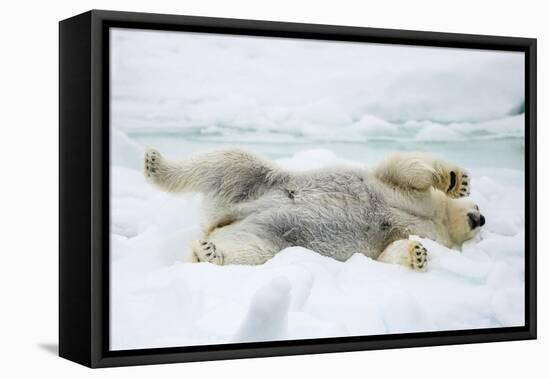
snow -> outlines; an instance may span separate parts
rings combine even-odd
[[[493,138],[501,137],[510,129],[502,127],[492,128],[480,122],[510,119],[516,134],[522,131],[521,123],[512,121],[524,101],[524,53],[305,40],[211,35],[196,33],[173,33],[115,29],[111,32],[113,91],[112,118],[117,127],[129,132],[163,131],[170,132],[183,130],[191,134],[204,134],[226,141],[230,138],[240,140],[247,131],[254,139],[290,141],[297,135],[309,138],[350,141],[378,139],[391,136],[404,129],[417,133],[426,125],[452,125],[469,133],[483,131]],[[410,137],[405,133],[397,133],[399,137]]]
[[[111,324],[110,347],[114,350],[228,343],[515,326],[524,325],[524,245],[525,238],[524,179],[524,115],[518,111],[523,103],[523,57],[522,53],[293,40],[252,38],[115,29],[112,33],[111,162]],[[478,237],[466,243],[461,251],[451,250],[431,240],[419,239],[429,250],[428,272],[418,273],[400,266],[381,263],[358,254],[342,263],[300,247],[286,248],[262,266],[220,266],[189,262],[185,247],[200,235],[202,197],[198,194],[168,195],[147,184],[141,171],[143,151],[151,146],[172,157],[185,158],[197,152],[224,147],[238,147],[259,153],[288,169],[301,171],[332,165],[373,165],[394,151],[428,151],[467,168],[472,175],[472,197],[488,221]]]

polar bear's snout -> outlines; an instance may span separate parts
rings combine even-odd
[[[468,221],[471,229],[473,230],[484,225],[485,223],[485,218],[481,213],[477,212],[471,212],[467,214],[468,216]]]

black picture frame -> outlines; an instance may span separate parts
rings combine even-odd
[[[59,22],[59,145],[60,167],[59,282],[59,356],[90,367],[101,367],[319,353],[532,339],[536,338],[536,62],[536,39],[479,35],[458,34],[260,21],[93,10]],[[526,231],[525,250],[525,325],[520,327],[483,329],[302,340],[113,351],[109,350],[109,102],[109,44],[108,29],[116,27],[310,39],[514,51],[525,52],[525,186]]]

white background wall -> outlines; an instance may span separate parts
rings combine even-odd
[[[545,163],[550,157],[544,141],[549,138],[546,127],[545,106],[548,102],[549,75],[545,69],[549,63],[550,29],[543,1],[477,1],[467,0],[448,2],[434,0],[358,2],[342,0],[328,2],[291,0],[263,1],[231,0],[127,1],[86,0],[49,2],[11,1],[4,3],[0,25],[0,72],[1,116],[0,139],[1,153],[0,218],[2,223],[0,281],[0,374],[5,377],[32,376],[151,376],[254,376],[271,377],[305,375],[309,377],[343,375],[378,377],[409,376],[444,377],[544,375],[550,371],[548,355],[550,328],[544,318],[550,302],[543,298],[548,281],[544,274],[548,268],[545,252],[550,243],[544,233],[549,224],[541,215],[550,211],[550,206],[543,196],[548,190],[550,177],[545,174]],[[57,342],[58,152],[57,104],[58,21],[93,8],[286,21],[532,37],[539,38],[539,98],[539,186],[539,341],[533,341],[348,353],[126,368],[91,371],[54,356]]]

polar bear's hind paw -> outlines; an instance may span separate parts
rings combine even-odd
[[[144,173],[147,178],[154,178],[159,174],[161,161],[161,157],[160,153],[156,150],[150,149],[145,153],[144,162]]]

